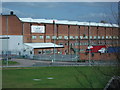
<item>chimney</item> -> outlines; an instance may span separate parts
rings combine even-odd
[[[12,11],[10,11],[10,15],[13,15],[15,13]]]

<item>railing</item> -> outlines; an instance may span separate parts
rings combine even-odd
[[[44,60],[48,61],[46,60],[51,61],[49,60],[53,61],[51,60],[58,61],[75,61],[79,60],[79,56],[71,54],[72,55],[67,55],[55,54],[55,56],[53,55],[46,55],[42,54],[44,55],[37,55],[33,56],[33,59],[38,60]]]

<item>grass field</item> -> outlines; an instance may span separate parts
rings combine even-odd
[[[14,65],[19,64],[18,62],[14,61],[8,61],[9,66],[10,65]],[[7,63],[7,61],[6,60],[2,60],[2,65],[6,65]]]
[[[108,80],[112,77],[108,76],[111,75],[112,76],[110,67],[99,67],[101,68],[95,67],[83,66],[81,67],[36,67],[18,68],[3,68],[3,88],[93,88],[104,88],[108,81]],[[108,74],[110,75],[107,75],[104,74]]]

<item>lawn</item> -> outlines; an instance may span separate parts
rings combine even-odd
[[[10,61],[9,59],[8,64],[10,65],[14,65],[19,64],[19,63],[15,61]],[[7,61],[6,60],[2,60],[2,65],[7,65]]]
[[[26,67],[18,68],[3,68],[3,88],[104,88],[108,81],[108,80],[112,77],[108,76],[111,75],[112,76],[110,67],[99,67],[101,68],[95,67],[84,66],[80,67],[30,67],[24,68]],[[109,75],[107,75],[105,74],[109,74]]]

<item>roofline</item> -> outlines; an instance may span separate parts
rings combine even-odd
[[[16,16],[17,19],[22,23],[22,22],[18,16],[14,14],[13,15],[7,14],[3,15],[2,13],[0,16]]]
[[[110,27],[115,28],[119,28],[119,26],[103,26],[95,25],[97,26],[93,25],[85,25],[73,24],[64,24],[54,23],[57,25],[67,25],[80,26],[84,26],[97,27],[107,27],[112,28]],[[29,22],[25,21],[27,22],[19,20],[23,23],[28,23],[41,24],[54,24],[52,23],[43,23],[33,22]],[[107,24],[111,24],[109,23],[104,23]],[[116,25],[117,25],[117,24],[116,23]]]
[[[56,21],[56,23],[55,23],[56,25],[91,26],[92,27],[93,26],[93,27],[115,27],[115,28],[118,28],[119,27],[118,24],[111,24],[111,23],[96,23],[96,22],[78,22],[78,21],[67,21],[66,19],[65,21],[67,21],[67,22],[64,22],[64,23],[61,22],[61,23],[59,21],[64,21],[64,20],[58,20],[58,22]],[[36,23],[36,24],[53,24],[52,19],[45,19],[45,20],[51,20],[50,22],[47,22],[46,21],[44,22],[44,21],[37,22],[39,21],[39,18],[38,21],[34,21],[34,19],[31,18],[28,18],[28,21],[27,20],[22,20],[22,19],[27,19],[27,18],[21,18],[20,20],[21,20],[21,22],[23,22],[23,23]],[[72,22],[75,22],[75,23],[72,23]],[[95,26],[94,23],[96,24]],[[36,18],[35,20],[37,20]],[[30,22],[29,20],[31,20]],[[82,23],[81,25],[80,23]],[[91,23],[93,23],[92,25]],[[104,24],[102,25],[102,24]],[[54,20],[53,20],[54,21]],[[90,24],[91,24],[91,25]]]
[[[119,28],[118,24],[111,24],[111,23],[101,23],[101,24],[110,24],[111,26],[106,26],[106,25],[105,26],[100,26],[100,25],[86,25],[84,24],[84,25],[77,24],[77,22],[80,23],[80,22],[76,21],[76,24],[72,24],[72,23],[70,24],[70,23],[67,24],[67,23],[66,24],[63,23],[63,24],[62,23],[55,23],[56,25],[90,26],[90,27],[112,27],[112,28],[114,27],[114,28]],[[53,24],[53,23],[38,22],[36,21],[37,22],[23,21],[19,17],[14,14],[13,15],[7,14],[6,15],[1,14],[0,16],[16,16],[19,20],[21,23],[35,23],[35,24]],[[100,24],[95,22],[91,22],[92,23]],[[52,19],[46,19],[46,20],[52,20]],[[90,23],[90,22],[86,22],[87,24]],[[58,20],[58,21],[62,21],[62,20]],[[113,26],[113,25],[117,25],[117,26]],[[68,21],[68,22],[71,22],[71,21]],[[67,21],[66,19],[65,21]],[[32,19],[32,18],[31,18]],[[34,20],[34,19],[33,19]],[[63,21],[64,21],[64,20]],[[74,22],[74,21],[73,21]]]

